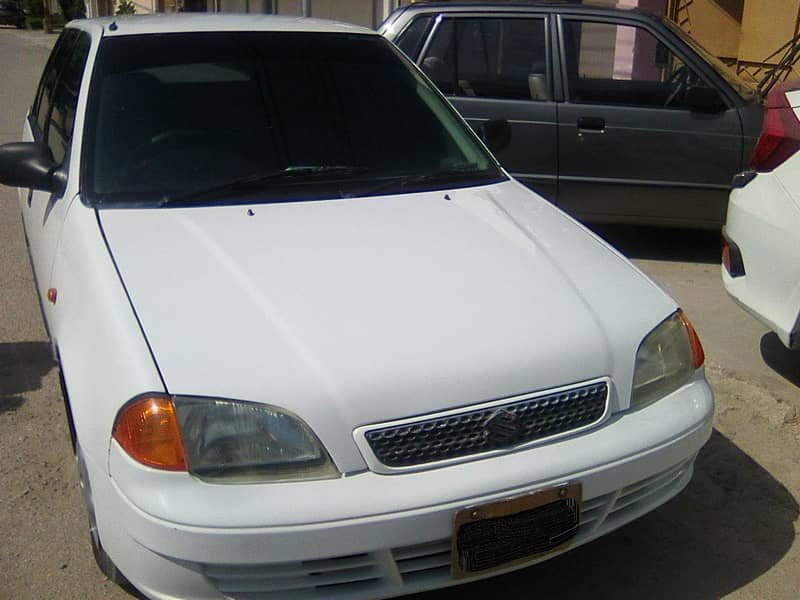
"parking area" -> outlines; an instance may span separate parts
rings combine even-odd
[[[698,459],[694,479],[685,492],[667,505],[618,532],[563,556],[513,574],[471,584],[470,592],[480,597],[529,598],[533,596],[569,598],[675,598],[796,599],[800,588],[800,545],[795,543],[800,487],[800,353],[786,352],[776,337],[734,305],[724,293],[719,272],[719,239],[716,233],[624,227],[596,227],[597,231],[678,299],[695,324],[706,348],[708,376],[717,396],[715,432]],[[130,598],[126,593],[104,580],[94,563],[55,370],[35,294],[14,190],[0,187],[0,500],[0,599],[83,598]],[[21,121],[54,37],[0,28],[0,73],[5,74],[0,93],[0,143],[18,140]],[[418,596],[425,599],[461,597],[463,587]]]

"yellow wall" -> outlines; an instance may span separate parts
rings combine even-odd
[[[739,60],[746,61],[759,62],[763,61],[773,52],[794,37],[800,5],[800,0],[746,0],[744,8],[739,55]]]
[[[740,24],[731,14],[721,8],[715,0],[695,0],[688,8],[688,15],[689,21],[683,26],[697,41],[713,54],[720,57],[736,58],[739,52]]]
[[[746,63],[763,63],[772,54],[794,37],[799,16],[800,0],[694,0],[689,3],[684,0],[674,0],[676,4],[688,4],[686,10],[680,12],[678,18],[684,30],[716,56]],[[784,56],[782,52],[769,60],[770,64],[778,62]]]

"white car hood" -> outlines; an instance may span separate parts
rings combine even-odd
[[[644,335],[676,308],[673,301],[617,254],[539,197],[512,181],[499,185],[452,191],[353,199],[242,206],[101,210],[98,217],[168,392],[264,402],[286,408],[309,422],[344,471],[361,465],[349,433],[359,425],[415,415],[609,375],[615,384],[614,402],[626,406],[635,352]]]

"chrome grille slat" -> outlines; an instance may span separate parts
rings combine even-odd
[[[589,426],[599,421],[605,415],[608,398],[608,383],[601,381],[534,396],[502,404],[495,404],[454,414],[450,413],[396,425],[377,426],[364,432],[364,437],[370,449],[380,463],[393,468],[409,467],[439,461],[456,459],[482,453],[501,450],[566,433]],[[486,423],[501,412],[513,422],[511,435],[504,431],[497,435],[492,434]]]

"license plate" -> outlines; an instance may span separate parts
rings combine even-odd
[[[524,563],[566,547],[577,532],[579,526],[582,489],[580,483],[564,485],[487,504],[462,509],[455,514],[452,542],[451,574],[456,579]]]

